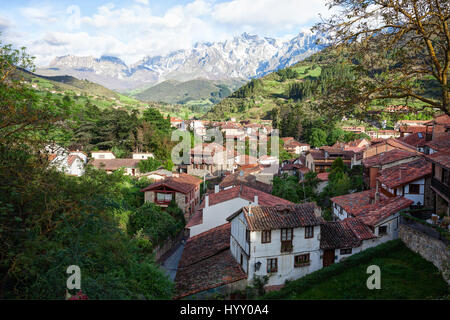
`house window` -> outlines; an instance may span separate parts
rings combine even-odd
[[[420,194],[420,185],[418,184],[410,184],[409,187],[409,194]]]
[[[293,237],[293,229],[291,228],[287,229],[281,229],[281,241],[291,241]]]
[[[100,160],[101,159],[104,159],[105,157],[105,155],[99,155]]]
[[[305,238],[313,238],[314,234],[314,227],[312,226],[308,226],[306,227],[305,228]]]
[[[271,241],[271,230],[266,230],[261,232],[261,243],[270,243]]]
[[[299,267],[306,266],[310,265],[310,254],[308,253],[309,254],[304,254],[295,256],[294,259],[294,267]]]
[[[250,240],[250,232],[247,228],[246,233],[246,242],[248,242],[249,244]]]
[[[387,233],[387,226],[380,226],[379,229],[378,235],[380,236],[388,234]]]
[[[342,249],[340,250],[340,254],[343,255],[351,254],[352,252],[352,248],[345,248],[347,249]]]
[[[273,273],[277,272],[277,258],[272,258],[274,259],[267,259],[267,273]]]
[[[281,252],[292,252],[293,248],[292,240],[293,236],[293,229],[291,228],[287,229],[281,229]]]
[[[172,193],[157,193],[157,202],[171,202],[172,200]]]

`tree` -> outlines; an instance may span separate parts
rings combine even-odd
[[[326,145],[327,145],[327,133],[323,130],[319,128],[313,128],[311,131],[311,135],[309,140],[309,144],[314,147],[320,147]]]
[[[161,161],[158,160],[153,158],[147,158],[149,159],[142,160],[138,163],[138,167],[140,172],[142,173],[151,172],[156,170],[162,165]]]
[[[386,99],[416,99],[450,114],[448,77],[450,60],[450,33],[448,23],[450,8],[447,1],[435,0],[373,0],[369,1],[353,0],[328,0],[329,9],[336,8],[340,12],[314,26],[314,30],[328,35],[328,39],[339,52],[339,61],[348,65],[358,75],[355,82],[343,82],[330,93],[325,105],[336,110],[336,107],[343,112],[352,110],[356,107],[367,107],[371,101]],[[424,89],[425,83],[439,91],[436,97],[431,97]]]

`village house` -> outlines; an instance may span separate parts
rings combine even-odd
[[[395,130],[377,130],[375,131],[367,131],[366,134],[372,139],[381,138],[383,139],[396,138],[400,136],[400,132],[399,132]]]
[[[397,140],[402,142],[415,148],[415,150],[422,153],[426,153],[426,142],[427,144],[426,138],[426,134],[421,132],[416,132],[418,133],[412,133],[399,138],[397,138]]]
[[[416,148],[397,139],[389,139],[381,139],[371,140],[371,145],[362,151],[357,155],[357,161],[358,159],[362,160],[394,149],[398,149],[414,153],[418,153]]]
[[[145,160],[150,158],[154,158],[154,157],[153,153],[145,152],[137,152],[132,154],[132,159],[136,159]]]
[[[104,150],[106,151],[91,151],[91,157],[95,159],[114,159],[116,158],[114,154],[110,151]]]
[[[365,133],[365,127],[363,126],[342,126],[341,128],[343,131],[350,132],[357,134],[361,133]]]
[[[297,141],[293,138],[292,137],[288,137],[286,138],[282,138],[282,139],[284,143],[284,148],[288,153],[295,154],[299,155],[310,150],[310,145],[305,143],[301,143]]]
[[[84,169],[87,162],[87,155],[83,152],[78,150],[74,151],[68,151],[67,149],[55,144],[47,145],[44,149],[48,157],[49,162],[49,166],[54,168],[59,171],[69,175],[80,176],[84,174],[85,169]]]
[[[175,279],[175,299],[187,299],[194,298],[199,299],[206,298],[212,295],[219,294],[228,295],[236,291],[244,291],[247,285],[247,276],[240,265],[231,254],[230,249],[230,236],[231,224],[227,223],[190,238],[186,242],[178,267]]]
[[[428,127],[424,125],[414,125],[416,126],[410,125],[403,125],[399,127],[400,137],[404,137],[415,133],[421,133],[425,135],[426,135]]]
[[[268,183],[266,178],[263,172],[264,168],[258,165],[257,166],[245,167],[247,168],[241,167],[233,173],[227,174],[219,184],[220,190],[226,190],[238,186],[243,185],[268,193],[272,193],[272,185]]]
[[[177,176],[173,176],[156,182],[141,190],[144,194],[145,202],[150,202],[162,207],[168,207],[172,200],[173,200],[184,213],[186,220],[189,220],[195,211],[195,206],[200,202],[200,185],[202,180],[196,177],[186,174],[181,173]]]
[[[404,209],[409,208],[413,201],[402,196],[388,197],[372,189],[366,191],[348,194],[331,198],[333,214],[336,220],[343,220],[347,218],[357,217],[366,225],[368,226],[377,238],[376,244],[397,238],[398,236],[399,216],[399,212]]]
[[[236,155],[233,150],[229,151],[222,146],[216,143],[200,143],[190,150],[190,164],[182,164],[178,166],[178,171],[192,175],[199,176],[222,176],[225,172],[234,170],[235,166],[234,160]]]
[[[170,123],[172,127],[179,129],[181,128],[183,121],[184,120],[174,117],[170,117]]]
[[[427,206],[431,205],[430,179],[432,171],[432,165],[422,157],[412,161],[387,168],[380,171],[377,178],[377,190],[388,197],[403,196],[413,201],[413,205],[423,206],[423,205]]]
[[[436,152],[430,155],[426,156],[426,159],[432,163],[431,184],[431,189],[434,194],[434,201],[433,205],[435,213],[442,216],[443,215],[450,216],[450,149],[449,147],[448,149]]]
[[[440,137],[441,136],[447,136],[450,131],[450,116],[446,115],[447,114],[443,114],[436,117],[432,120],[428,122],[425,125],[430,128],[428,128],[426,132],[428,133],[427,137],[427,140],[434,140]],[[430,130],[432,134],[429,134]]]
[[[331,147],[334,148],[349,151],[359,152],[363,150],[371,145],[370,141],[364,138],[360,139],[358,139],[351,141],[347,143],[341,142],[337,142]]]
[[[176,176],[180,175],[179,174],[175,172],[170,171],[163,168],[161,168],[154,171],[145,173],[140,175],[140,178],[146,178],[150,180],[157,181],[163,180],[169,177]]]
[[[340,157],[343,161],[346,166],[351,167],[354,160],[355,155],[353,151],[344,151],[340,149],[328,147],[321,147],[319,150],[315,149],[311,149],[306,153],[305,162],[305,166],[311,171],[319,173],[325,172],[331,168],[333,161]]]
[[[227,222],[226,218],[243,207],[249,205],[254,205],[273,206],[277,204],[292,204],[291,202],[245,185],[240,185],[220,191],[219,186],[216,186],[214,193],[207,193],[204,197],[204,199],[193,217],[191,218],[186,227],[190,229],[190,236],[194,236],[208,230],[223,224]]]
[[[233,256],[243,269],[249,282],[256,277],[269,276],[268,286],[281,285],[287,280],[297,279],[322,267],[320,247],[320,225],[324,223],[320,210],[314,203],[304,203],[306,204],[267,206],[250,206],[244,207],[226,219],[231,222],[230,250]]]
[[[416,153],[415,153],[399,149],[393,149],[386,152],[380,153],[371,157],[366,158],[362,160],[362,164],[364,168],[363,172],[363,176],[365,185],[369,188],[374,188],[376,185],[376,178],[379,172],[384,169],[400,164],[406,163],[416,159],[420,156]]]
[[[138,159],[133,159],[111,158],[106,159],[100,158],[93,158],[89,163],[98,169],[103,170],[110,174],[119,169],[123,169],[125,175],[138,176],[140,175],[140,170],[139,172],[138,163],[142,160]]]
[[[450,132],[443,132],[445,133],[440,133],[435,137],[433,137],[431,141],[426,141],[424,144],[424,152],[427,154],[432,154],[439,151],[444,151],[449,148],[450,148]]]
[[[323,253],[323,267],[340,262],[344,259],[352,255],[374,246],[377,238],[370,228],[357,218],[345,218],[347,219],[331,222],[327,222],[321,225],[320,247]]]

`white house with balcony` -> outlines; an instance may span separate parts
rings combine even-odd
[[[320,243],[320,227],[324,222],[319,208],[313,203],[269,206],[248,206],[241,209],[226,219],[231,222],[230,250],[233,256],[238,262],[248,276],[248,281],[252,281],[256,277],[269,276],[268,286],[284,284],[286,280],[294,280],[319,269],[322,267]]]

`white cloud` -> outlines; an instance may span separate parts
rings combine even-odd
[[[147,0],[134,0],[134,2],[145,5],[149,5],[149,1]]]
[[[45,6],[41,7],[27,7],[23,8],[20,10],[22,15],[27,19],[36,23],[41,24],[54,23],[58,21],[58,19],[56,11],[52,7],[48,6]]]
[[[285,37],[295,35],[313,21],[318,19],[318,13],[326,13],[325,0],[231,0],[220,4],[213,0],[192,0],[185,4],[173,6],[161,14],[157,14],[152,11],[152,3],[146,0],[136,0],[130,4],[120,7],[111,3],[102,5],[93,13],[84,16],[78,4],[59,9],[48,6],[22,8],[17,11],[26,20],[18,22],[17,18],[12,20],[20,27],[15,28],[23,34],[18,45],[27,45],[31,54],[36,56],[38,65],[47,65],[54,56],[70,54],[99,56],[103,54],[116,55],[128,64],[132,64],[146,55],[162,55],[174,50],[190,47],[196,42],[225,40],[243,32],[257,33],[262,36]],[[9,26],[0,17],[0,31],[3,25]]]
[[[286,27],[286,25],[300,25],[319,18],[319,13],[326,14],[328,10],[325,5],[325,0],[234,0],[229,2],[221,3],[215,6],[213,17],[218,22],[235,25],[247,24],[256,27],[275,28],[280,29]]]

